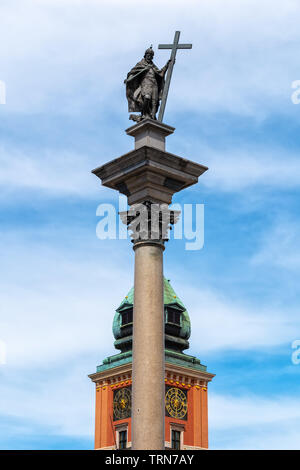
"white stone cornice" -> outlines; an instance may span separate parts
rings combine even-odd
[[[106,370],[88,375],[91,380],[96,383],[101,381],[104,382],[103,385],[107,385],[107,380],[119,381],[116,378],[120,377],[120,381],[125,381],[131,379],[132,369],[132,362],[122,365]],[[213,379],[215,375],[205,371],[202,371],[181,366],[171,363],[165,363],[165,370],[166,374],[176,374],[182,377],[185,382],[193,380],[209,382]]]
[[[201,371],[194,369],[192,369],[169,363],[166,363],[165,367],[166,369],[166,373],[176,374],[186,378],[189,379],[205,380],[207,382],[211,381],[215,375],[216,374],[212,374],[205,371]]]

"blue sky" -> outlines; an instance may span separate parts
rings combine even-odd
[[[133,254],[129,240],[97,240],[96,233],[98,203],[119,201],[116,193],[102,187],[90,170],[132,149],[134,143],[124,132],[129,123],[123,81],[129,69],[141,58],[146,47],[153,43],[156,65],[163,66],[169,53],[156,50],[159,42],[171,42],[175,30],[182,30],[181,41],[194,43],[191,51],[178,51],[164,122],[177,128],[168,139],[166,150],[210,167],[196,186],[176,195],[173,202],[205,204],[205,245],[201,251],[185,251],[183,241],[170,240],[165,250],[165,274],[188,309],[192,322],[191,351],[217,376],[209,386],[209,433],[211,449],[300,449],[299,367],[291,362],[291,342],[299,338],[299,277],[300,106],[291,103],[292,81],[300,79],[300,5],[297,1],[217,0],[157,2],[76,0],[5,0],[1,2],[0,79],[6,82],[7,105],[0,105],[0,240],[1,279],[0,288],[0,338],[7,346],[6,364],[0,365],[0,449],[85,449],[93,447],[94,387],[87,377],[106,356],[114,352],[111,325],[114,311],[133,284]]]

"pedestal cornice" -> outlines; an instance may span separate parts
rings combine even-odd
[[[129,205],[142,202],[148,200],[155,202],[171,204],[173,194],[197,183],[199,176],[203,174],[208,168],[205,166],[180,157],[153,147],[143,146],[107,163],[93,170],[92,173],[99,177],[103,185],[110,188],[118,191],[127,196]]]

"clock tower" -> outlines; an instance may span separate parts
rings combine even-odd
[[[187,310],[172,288],[169,280],[164,278],[165,355],[165,449],[197,450],[208,448],[208,428],[207,387],[214,375],[207,372],[207,368],[203,365],[199,359],[182,352],[189,348],[189,339],[191,331],[191,324]],[[133,287],[122,301],[115,313],[113,322],[114,346],[121,352],[106,358],[97,368],[97,372],[88,376],[96,385],[95,436],[95,449],[103,450],[116,449],[131,449],[132,362],[133,304],[134,290]]]

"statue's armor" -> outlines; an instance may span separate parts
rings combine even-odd
[[[152,65],[151,67],[147,72],[144,77],[141,83],[141,92],[142,96],[146,97],[147,96],[153,100],[158,100],[158,87],[157,80],[155,76],[154,68]]]
[[[129,112],[141,112],[141,116],[137,117],[131,115],[130,119],[138,121],[145,118],[156,119],[156,114],[159,106],[159,102],[162,97],[164,85],[164,76],[168,66],[168,62],[160,71],[158,68],[153,62],[149,62],[144,58],[133,67],[127,75],[126,84],[126,94],[128,101],[128,108]]]

